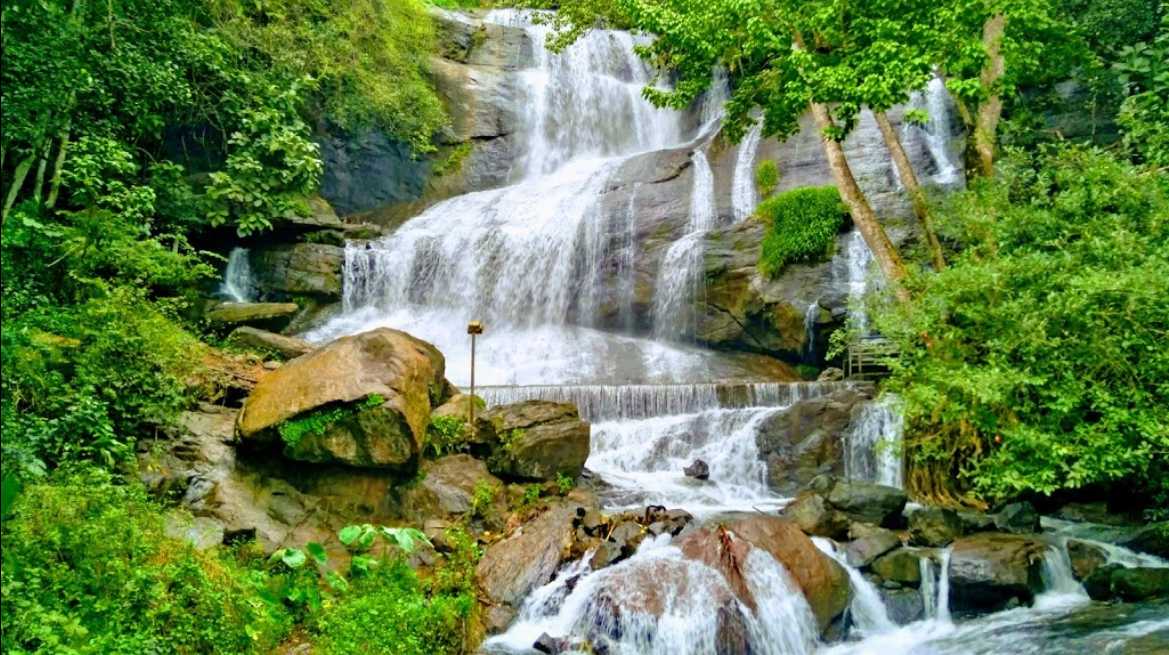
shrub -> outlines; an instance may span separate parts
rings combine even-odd
[[[762,198],[768,198],[773,194],[778,184],[780,176],[778,166],[774,160],[768,159],[761,162],[756,169],[755,176],[756,189]]]
[[[15,653],[144,653],[267,652],[279,642],[289,626],[281,606],[264,599],[262,572],[248,571],[214,551],[198,552],[185,543],[165,537],[161,510],[148,499],[140,485],[118,485],[110,474],[90,468],[58,471],[47,483],[31,484],[17,500],[12,520],[5,523],[3,558],[3,651]]]
[[[459,417],[451,416],[432,416],[427,428],[426,445],[435,458],[443,455],[459,451],[463,449],[467,435],[467,423]]]
[[[887,384],[904,398],[910,486],[920,495],[966,494],[992,500],[1024,493],[1042,493],[1119,483],[1148,502],[1169,504],[1169,353],[1164,340],[1169,321],[1169,189],[1163,173],[1134,167],[1098,150],[1064,146],[1041,153],[1032,160],[1019,155],[1005,161],[995,181],[956,196],[938,213],[946,238],[964,247],[945,272],[913,277],[914,304],[884,310],[877,318],[880,331],[898,342],[901,355]]]
[[[291,448],[295,448],[306,436],[322,436],[334,424],[357,414],[364,410],[376,407],[384,403],[385,399],[377,394],[372,394],[358,403],[334,405],[319,408],[290,419],[280,424],[277,430],[285,444]]]
[[[762,247],[759,264],[761,270],[766,276],[775,278],[787,264],[794,262],[816,262],[830,257],[835,247],[835,238],[843,223],[845,211],[835,187],[817,187],[791,190],[762,202],[757,209],[757,215],[768,224]]]

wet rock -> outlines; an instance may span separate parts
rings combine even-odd
[[[827,498],[830,505],[854,520],[871,523],[886,527],[897,527],[901,524],[903,511],[908,498],[902,489],[866,482],[857,482],[837,481]]]
[[[843,474],[843,443],[851,422],[854,407],[870,398],[867,389],[842,389],[821,397],[800,401],[764,420],[758,428],[756,443],[760,457],[767,463],[769,487],[778,494],[791,495],[807,485],[817,476],[828,473]]]
[[[804,532],[809,535],[825,537],[833,539],[841,539],[848,533],[848,517],[832,508],[822,495],[810,491],[800,493],[782,512],[783,517],[793,522]]]
[[[911,513],[908,518],[911,544],[922,546],[945,546],[964,534],[963,522],[956,511],[947,508],[931,507],[925,507]]]
[[[1139,530],[1131,536],[1120,541],[1119,545],[1136,551],[1154,555],[1169,560],[1169,523],[1162,522],[1158,524],[1151,524]]]
[[[999,531],[1020,534],[1034,534],[1040,532],[1040,517],[1034,506],[1028,501],[1009,503],[994,515],[994,524]]]
[[[344,247],[319,243],[293,243],[253,248],[249,257],[255,286],[264,296],[286,297],[304,295],[336,301],[341,299]]]
[[[881,589],[880,594],[890,620],[899,625],[905,625],[924,618],[924,605],[922,595],[919,590],[911,588],[891,589]]]
[[[277,330],[281,329],[291,321],[294,314],[300,309],[296,303],[259,303],[225,302],[215,305],[206,315],[207,319],[214,325],[226,326],[231,325],[250,325]]]
[[[355,466],[376,467],[401,466],[420,454],[433,400],[440,400],[446,388],[443,356],[432,345],[399,331],[382,328],[349,337],[344,337],[288,363],[261,379],[247,400],[237,423],[237,433],[244,439],[275,442],[279,425],[289,420],[301,418],[318,409],[349,407],[340,418],[304,435],[295,443],[285,443],[287,457],[304,461],[342,463]],[[383,399],[380,405],[359,407],[353,404],[374,397]]]
[[[706,462],[700,459],[696,459],[689,465],[684,468],[683,471],[686,476],[692,478],[699,480],[705,480],[709,479],[710,472],[709,467]]]
[[[973,534],[979,532],[992,531],[996,530],[995,517],[982,512],[970,510],[966,511],[960,510],[956,512],[961,526],[961,534]]]
[[[890,530],[878,530],[871,531],[867,534],[848,543],[844,548],[845,555],[850,566],[861,568],[866,567],[878,557],[901,545],[901,540],[897,533]]]
[[[1108,555],[1104,550],[1098,546],[1081,540],[1069,539],[1066,546],[1074,577],[1082,581],[1091,576],[1094,571],[1107,563]]]
[[[1169,568],[1136,567],[1128,568],[1115,564],[1099,567],[1084,582],[1085,589],[1093,600],[1121,600],[1127,602],[1136,602],[1169,597]]]
[[[516,609],[505,605],[491,605],[484,612],[484,626],[488,635],[498,634],[505,631],[516,617],[517,613]]]
[[[499,436],[500,444],[488,461],[489,469],[498,476],[523,479],[552,480],[560,473],[574,479],[580,475],[589,453],[590,427],[588,423],[580,419],[577,409],[573,404],[534,400],[489,409],[487,418],[495,423]]]
[[[871,570],[882,579],[913,587],[919,586],[921,581],[921,559],[930,557],[931,551],[920,549],[903,547],[892,551],[874,560],[871,565]]]
[[[555,655],[567,652],[571,647],[570,642],[565,639],[552,637],[546,633],[542,633],[531,646],[536,651],[548,655]]]
[[[844,379],[844,371],[837,367],[826,367],[817,377],[817,382],[827,382],[840,381]]]
[[[1041,572],[1043,559],[1047,546],[1042,541],[1024,536],[1000,533],[982,533],[958,539],[952,545],[949,569],[951,608],[957,612],[979,613],[1003,609],[1012,598],[1023,604],[1029,604],[1036,593],[1042,590]]]
[[[537,517],[521,526],[506,538],[492,545],[487,549],[476,568],[476,579],[485,596],[494,603],[517,607],[532,590],[550,581],[556,570],[573,547],[574,531],[573,523],[578,507],[585,506],[570,494],[570,499],[554,504]]]
[[[301,338],[290,337],[248,326],[242,326],[233,330],[227,337],[228,342],[239,346],[277,354],[286,359],[291,359],[310,352],[316,347]]]
[[[484,462],[465,454],[457,454],[426,462],[421,466],[422,480],[409,486],[401,493],[401,506],[404,518],[419,523],[429,518],[452,520],[474,512],[481,518],[493,518],[500,528],[506,504],[502,481],[489,473]],[[475,496],[482,489],[491,490],[491,500],[484,506],[479,506],[484,500]]]
[[[1104,525],[1117,526],[1126,526],[1140,521],[1138,517],[1130,516],[1122,510],[1117,511],[1109,507],[1107,502],[1103,501],[1093,502],[1074,502],[1065,504],[1054,513],[1054,517],[1063,520],[1078,522],[1087,522]]]
[[[620,550],[620,558],[629,557],[635,552],[638,546],[644,538],[645,533],[641,525],[632,521],[626,521],[616,525],[609,534],[607,541],[618,546]]]

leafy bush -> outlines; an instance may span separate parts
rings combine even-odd
[[[767,228],[763,241],[759,264],[761,271],[768,277],[776,277],[787,264],[795,262],[814,262],[830,257],[835,246],[835,238],[843,223],[845,211],[835,187],[797,188],[766,200],[759,205],[756,215],[766,222]]]
[[[465,421],[458,417],[452,416],[432,416],[427,427],[426,440],[426,447],[430,450],[434,457],[440,457],[446,454],[457,452],[463,449],[467,437],[468,427]]]
[[[384,398],[377,394],[371,394],[359,402],[355,403],[334,405],[318,408],[283,422],[278,426],[277,430],[285,444],[291,448],[295,448],[306,436],[323,436],[331,426],[365,410],[379,406],[385,402]]]
[[[774,160],[768,159],[761,162],[756,169],[755,174],[755,182],[756,188],[762,198],[767,198],[773,194],[778,184],[780,176],[778,166]]]
[[[946,237],[963,248],[946,271],[914,277],[916,303],[886,310],[878,319],[879,331],[898,342],[902,354],[887,385],[904,398],[910,487],[923,496],[996,499],[1029,492],[1047,493],[1121,481],[1140,497],[1163,505],[1169,502],[1169,351],[1165,346],[1169,317],[1169,189],[1164,173],[1135,167],[1097,150],[1063,146],[1030,159],[1019,156],[1006,161],[996,181],[956,196],[938,213]]]
[[[3,558],[3,651],[13,653],[234,653],[269,652],[290,627],[281,607],[264,599],[262,573],[245,569],[213,552],[198,552],[185,543],[166,538],[160,509],[147,499],[140,485],[117,485],[109,474],[87,468],[55,474],[49,483],[32,484],[16,502],[14,519],[5,523]]]

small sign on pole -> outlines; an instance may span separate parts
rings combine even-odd
[[[484,329],[483,324],[477,320],[468,322],[467,331],[471,338],[470,386],[470,394],[468,398],[469,410],[469,424],[472,434],[476,432],[474,396],[475,392],[475,365],[476,339],[477,335],[482,334]]]

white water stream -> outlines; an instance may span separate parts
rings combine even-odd
[[[230,252],[222,283],[219,290],[219,294],[228,300],[235,302],[249,302],[253,300],[254,286],[249,259],[249,251],[244,248],[236,247]]]

